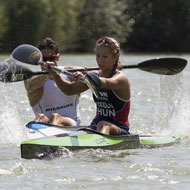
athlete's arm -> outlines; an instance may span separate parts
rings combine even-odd
[[[50,75],[48,74],[44,75],[42,75],[34,76],[24,81],[24,84],[27,91],[28,92],[32,93],[33,92],[41,88],[47,80],[48,79],[50,78]]]

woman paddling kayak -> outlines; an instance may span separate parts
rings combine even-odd
[[[96,84],[99,89],[99,97],[93,96],[95,102],[97,107],[97,111],[95,117],[91,123],[90,127],[102,133],[109,135],[124,135],[129,134],[129,124],[128,117],[130,109],[130,85],[128,79],[118,68],[122,66],[119,60],[120,54],[120,47],[118,42],[114,39],[110,37],[100,37],[96,42],[95,46],[96,60],[100,70],[95,73],[87,73],[86,77],[91,80]],[[57,85],[65,94],[70,95],[77,94],[85,91],[89,88],[86,84],[82,82],[77,80],[73,82],[66,81],[60,77],[60,74],[52,70],[50,67],[53,64],[50,62],[46,62],[45,67],[51,74]],[[80,76],[84,76],[84,74],[80,72],[73,73],[76,78]]]

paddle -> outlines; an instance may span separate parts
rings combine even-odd
[[[14,50],[12,53],[12,57],[17,60],[21,62],[33,65],[44,65],[44,63],[42,60],[42,55],[39,49],[31,45],[25,44],[23,44],[14,49]],[[99,82],[98,77],[97,77],[90,75],[87,77],[82,77],[80,76],[76,79],[86,84],[92,91],[96,97],[99,97],[99,92],[98,90],[99,86]],[[59,68],[55,66],[51,66],[51,69],[60,73],[62,73],[71,77],[74,77],[72,73],[63,69]]]
[[[142,62],[136,65],[124,65],[122,69],[126,69],[137,68],[141,70],[153,73],[165,75],[173,75],[178,73],[182,71],[185,67],[187,63],[188,62],[184,59],[180,58],[156,58],[158,59],[153,59]],[[33,71],[30,69],[21,65],[17,65],[17,64],[13,62],[15,61],[10,59],[9,60],[4,63],[5,64],[0,64],[0,81],[5,83],[12,82],[22,81],[28,79],[33,76],[37,75],[48,74],[48,72],[44,71]],[[67,71],[72,72],[80,71],[84,71],[99,70],[99,68],[97,67],[88,67],[88,68],[68,69],[67,70]]]
[[[6,83],[22,81],[27,79],[33,76],[38,75],[46,74],[49,72],[41,71],[33,71],[30,69],[24,66],[16,64],[15,60],[14,60],[11,58],[7,60],[4,63],[0,64],[0,81]]]
[[[174,75],[180,72],[184,69],[187,64],[187,60],[180,58],[168,57],[170,58],[159,58],[147,60],[135,65],[123,65],[123,69],[129,69],[138,68],[138,69],[152,73],[166,75]],[[67,71],[73,72],[80,71],[84,71],[99,70],[99,68],[97,67],[88,67],[90,68],[74,69],[70,69]]]

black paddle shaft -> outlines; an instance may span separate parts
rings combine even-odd
[[[166,75],[174,75],[180,72],[184,69],[187,64],[187,60],[180,58],[176,58],[173,57],[169,58],[160,58],[148,60],[135,65],[123,65],[123,69],[133,69],[138,68],[138,69],[152,73]],[[91,67],[87,68],[73,69],[69,69],[67,70],[71,72],[82,71],[86,71],[99,70],[99,68],[97,67]]]
[[[181,58],[169,57],[167,58],[158,58],[145,61],[142,62],[136,65],[124,65],[123,68],[125,69],[129,69],[138,68],[138,69],[152,73],[160,74],[165,75],[173,75],[178,73],[182,71],[185,67],[187,63],[187,60]],[[38,65],[42,56],[41,53],[38,48],[35,47],[27,44],[23,44],[25,45],[21,45],[14,50],[12,54],[12,55],[15,59],[25,63],[34,65]],[[92,68],[73,69],[69,69],[66,71],[70,72],[81,71],[100,70],[99,69],[98,67],[90,67]],[[66,73],[64,74],[68,74],[70,73]]]

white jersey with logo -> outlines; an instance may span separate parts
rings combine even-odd
[[[78,116],[79,110],[78,112],[79,95],[73,95],[69,96],[65,94],[59,89],[54,81],[55,80],[48,79],[45,83],[43,87],[44,87],[43,95],[41,99],[36,105],[32,107],[33,111],[35,114],[36,115],[40,113],[41,113],[45,114],[49,119],[52,113],[58,113],[63,116],[71,118],[77,122],[78,125],[80,123],[79,114]],[[62,74],[62,76],[65,80],[69,80],[68,76]]]

